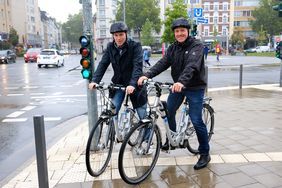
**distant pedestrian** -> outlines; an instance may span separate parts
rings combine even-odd
[[[206,45],[204,48],[204,57],[206,61],[207,59],[207,58],[209,51],[209,47]]]
[[[219,63],[219,57],[221,53],[221,48],[219,44],[217,44],[215,50],[217,60]]]
[[[144,66],[145,68],[148,64],[149,68],[151,65],[149,62],[150,58],[150,53],[148,49],[146,48],[145,47],[143,54],[143,59],[145,63]]]

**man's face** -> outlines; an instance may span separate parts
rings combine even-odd
[[[114,40],[118,47],[122,46],[126,40],[126,33],[124,32],[117,32],[113,34]]]
[[[175,37],[176,40],[181,43],[183,42],[188,38],[189,34],[188,29],[183,27],[178,27],[174,29],[174,33]]]

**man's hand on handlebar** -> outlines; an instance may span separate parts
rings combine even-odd
[[[171,90],[173,93],[176,92],[181,92],[184,86],[182,83],[179,82],[175,82],[177,83],[174,83],[171,89]]]
[[[135,87],[129,85],[129,86],[126,87],[126,93],[130,95],[131,94],[134,92],[135,88]]]
[[[94,82],[90,82],[92,83],[89,83],[88,88],[91,90],[97,89],[96,88],[98,84]]]
[[[138,86],[142,86],[144,81],[145,80],[149,79],[145,76],[141,76],[138,80],[137,82]]]

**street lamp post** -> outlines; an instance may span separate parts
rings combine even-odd
[[[226,29],[226,55],[229,55],[229,35],[228,26]]]

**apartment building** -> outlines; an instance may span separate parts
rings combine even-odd
[[[234,31],[241,31],[246,39],[246,42],[248,47],[252,47],[255,46],[255,42],[256,34],[252,29],[249,23],[251,22],[249,21],[254,19],[252,16],[252,12],[255,8],[259,6],[259,0],[234,0],[234,21],[233,19],[234,27]]]
[[[96,11],[96,15],[95,17],[96,23],[94,26],[95,30],[96,30],[95,34],[96,44],[96,48],[97,52],[101,53],[102,52],[106,49],[107,45],[108,42],[112,41],[112,36],[109,31],[110,29],[110,25],[114,22],[117,11],[117,0],[96,0],[95,3],[97,9]]]
[[[8,34],[10,30],[11,24],[11,4],[9,0],[0,0],[0,41],[9,39],[8,38]]]
[[[12,24],[15,29],[18,33],[19,37],[19,43],[21,43],[25,45],[26,46],[34,46],[39,47],[41,46],[40,25],[41,20],[40,19],[40,15],[38,7],[38,0],[10,0],[11,4],[11,12]]]

